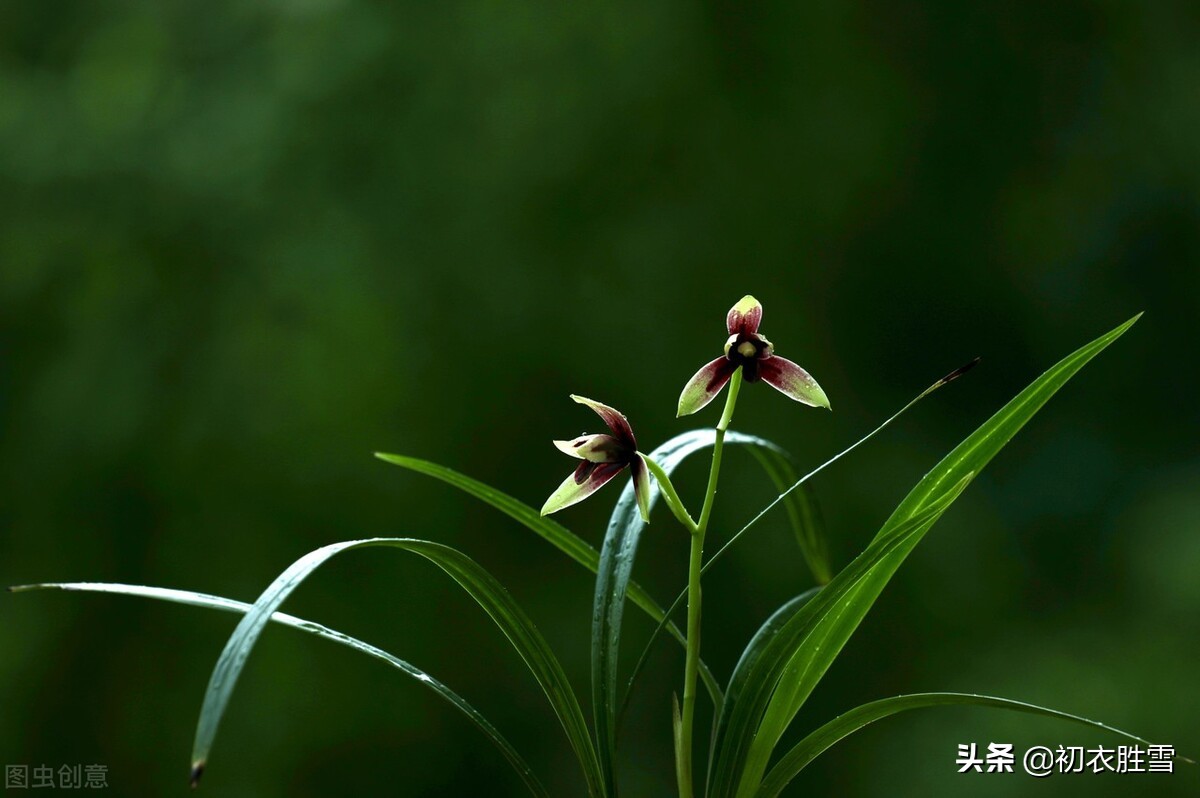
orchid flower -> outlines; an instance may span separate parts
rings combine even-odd
[[[576,469],[551,495],[541,509],[541,515],[547,515],[579,502],[589,496],[615,477],[627,467],[631,468],[636,499],[643,520],[648,522],[650,489],[649,472],[638,453],[636,439],[626,417],[613,408],[585,397],[570,395],[575,402],[586,405],[598,414],[612,433],[583,434],[569,441],[557,440],[553,444],[564,453],[583,460]]]
[[[727,313],[727,327],[729,336],[725,344],[725,354],[702,367],[689,381],[680,395],[677,416],[693,414],[709,404],[728,382],[740,366],[744,382],[752,383],[760,379],[794,400],[815,407],[830,408],[829,400],[815,380],[803,369],[793,362],[774,354],[773,344],[758,332],[763,312],[761,304],[752,296],[746,295]]]

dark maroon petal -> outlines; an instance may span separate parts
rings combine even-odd
[[[630,456],[637,447],[635,437],[626,417],[621,413],[613,408],[602,403],[577,395],[571,395],[572,399],[578,403],[586,405],[598,414],[618,439],[628,447]]]
[[[738,364],[723,356],[705,365],[690,379],[681,393],[678,406],[677,416],[689,415],[698,411],[710,403],[730,379]]]
[[[578,464],[573,474],[573,478],[576,484],[583,484],[597,467],[597,464],[589,461],[585,461]]]
[[[541,510],[541,515],[547,515],[582,501],[620,473],[626,467],[626,463],[606,463],[600,464],[583,461],[573,474],[567,477],[547,500]]]
[[[758,362],[758,377],[789,397],[810,406],[830,409],[830,403],[824,392],[814,379],[803,369],[791,361],[778,356],[774,356]]]
[[[762,306],[753,296],[747,295],[730,309],[727,315],[727,330],[730,335],[739,334],[753,334],[757,332],[762,319]]]

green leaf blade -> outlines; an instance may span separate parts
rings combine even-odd
[[[784,755],[770,771],[756,794],[756,798],[776,798],[793,778],[818,756],[841,740],[875,721],[909,710],[939,706],[957,705],[990,707],[1060,719],[1112,733],[1149,746],[1148,740],[1102,723],[1064,712],[1014,700],[982,695],[948,692],[937,692],[896,696],[861,705],[833,719],[809,734]]]
[[[909,534],[897,538],[897,533],[925,514],[932,506],[954,500],[961,490],[1071,377],[1140,319],[1140,314],[1067,356],[1037,378],[952,451],[918,483],[887,520],[864,553],[878,553],[885,546],[889,551],[847,589],[840,612],[828,619],[824,619],[801,644],[782,673],[744,760],[736,795],[740,798],[752,797],[760,783],[772,753],[784,731],[900,565],[936,519]],[[957,486],[946,492],[947,485]]]
[[[806,481],[795,487],[799,481],[797,474],[789,458],[780,451],[758,447],[750,447],[750,451],[768,476],[777,490],[784,496],[785,509],[794,535],[804,560],[818,585],[827,584],[833,576],[829,559],[826,530],[816,497],[815,489]]]
[[[877,539],[906,518],[912,517],[944,484],[953,484],[968,472],[978,473],[1037,412],[1064,385],[1093,358],[1119,338],[1141,318],[1141,312],[1122,324],[1072,353],[1046,371],[953,450],[913,488],[892,514],[877,535]]]
[[[594,573],[599,560],[599,554],[596,549],[554,519],[542,516],[538,510],[489,485],[462,474],[452,469],[433,462],[413,457],[379,452],[374,455],[382,461],[440,480],[482,501],[507,515],[550,543],[573,560]]]
[[[725,694],[726,698],[721,710],[715,717],[711,739],[708,766],[708,784],[712,783],[712,773],[718,748],[728,725],[728,709],[737,705],[762,656],[770,650],[771,643],[788,622],[822,589],[819,585],[789,600],[775,610],[759,628],[743,651],[733,671]]]
[[[537,680],[558,718],[583,770],[589,794],[598,798],[604,791],[594,748],[581,709],[561,666],[541,634],[500,583],[472,560],[456,550],[440,544],[409,538],[376,538],[335,543],[306,554],[286,569],[263,593],[241,620],[228,641],[211,675],[198,722],[193,753],[193,771],[205,767],[219,725],[246,660],[271,616],[289,595],[314,571],[333,556],[349,550],[371,547],[392,547],[418,554],[437,565],[479,603],[513,645]]]
[[[376,457],[384,461],[439,480],[468,494],[499,510],[545,540],[595,575],[599,566],[600,554],[595,548],[554,519],[543,516],[532,507],[484,483],[466,476],[454,470],[426,460],[394,454],[376,453]],[[630,580],[627,586],[627,597],[656,623],[664,620],[664,610],[648,592],[636,581]],[[669,622],[666,631],[682,646],[685,642],[685,636],[675,623]],[[706,665],[701,669],[716,686]]]
[[[969,481],[969,476],[917,515],[902,524],[885,540],[863,552],[802,606],[773,635],[749,668],[735,700],[726,700],[723,736],[717,749],[709,795],[717,798],[743,794],[751,780],[746,776],[760,766],[761,753],[756,744],[781,682],[789,672],[795,672],[801,657],[807,655],[810,659],[801,672],[813,666],[826,667],[832,658],[820,659],[822,643],[839,617],[836,611],[847,609],[846,600],[867,575],[908,540],[925,532],[945,511]],[[750,794],[757,788],[766,767],[763,760],[762,771],[753,777]],[[766,750],[768,757],[773,747]]]
[[[472,705],[440,681],[410,663],[375,646],[320,624],[276,611],[270,617],[270,621],[294,628],[333,642],[387,663],[418,682],[463,713],[498,748],[532,793],[539,798],[549,798],[549,794],[527,763],[501,733]],[[12,587],[11,592],[43,590],[100,593],[148,598],[166,602],[212,609],[244,615],[252,608],[250,604],[214,595],[176,589],[114,583],[77,582],[73,583],[45,583]]]

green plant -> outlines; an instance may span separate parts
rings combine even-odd
[[[786,453],[770,441],[729,430],[742,384],[763,380],[790,397],[813,407],[830,407],[826,395],[805,371],[773,353],[773,346],[758,333],[762,307],[748,296],[730,310],[725,354],[701,369],[680,396],[680,416],[699,411],[728,384],[726,406],[715,429],[686,432],[643,455],[624,416],[599,402],[574,397],[598,413],[611,432],[555,443],[582,463],[539,510],[439,464],[401,455],[378,454],[383,461],[441,480],[505,513],[596,575],[592,630],[592,723],[590,727],[566,673],[537,628],[496,579],[465,554],[437,542],[408,538],[380,538],[333,543],[305,555],[280,574],[252,605],[190,591],[109,583],[51,583],[13,587],[14,591],[49,589],[125,594],[243,614],[213,670],[198,721],[191,778],[195,785],[205,768],[219,724],[250,652],[268,622],[280,623],[341,644],[384,661],[427,687],[467,716],[494,743],[534,795],[548,795],[530,766],[491,723],[447,686],[402,659],[340,632],[277,611],[290,594],[329,558],[352,549],[388,547],[418,555],[438,566],[482,607],[522,657],[547,697],[576,755],[589,796],[599,798],[617,795],[616,739],[622,707],[617,665],[626,599],[659,623],[630,678],[631,687],[653,642],[664,632],[686,649],[682,707],[675,702],[674,727],[677,781],[681,798],[696,794],[692,741],[698,685],[702,684],[715,708],[704,793],[711,798],[775,797],[816,756],[845,736],[877,720],[910,709],[958,703],[1052,716],[1105,730],[1145,744],[1146,740],[1091,720],[1007,699],[956,693],[931,693],[887,698],[862,705],[821,726],[785,752],[777,752],[783,734],[903,560],[982,469],[1061,386],[1137,321],[1137,316],[1064,358],[992,416],[927,474],[892,513],[866,549],[834,575],[826,555],[808,480],[879,432],[918,401],[962,374],[972,363],[941,378],[863,439],[799,479]],[[752,637],[724,688],[700,657],[701,576],[768,512],[782,503],[817,585],[781,606]],[[749,449],[780,494],[705,561],[704,544],[726,444]],[[631,576],[641,534],[659,497],[690,536],[689,583],[666,611]],[[583,499],[628,468],[634,478],[617,499],[600,552],[547,515]],[[694,519],[670,481],[673,471],[689,455],[712,449],[712,466],[700,513]],[[671,618],[685,600],[689,613],[683,630]]]

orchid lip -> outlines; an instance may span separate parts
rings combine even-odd
[[[729,336],[726,342],[724,350],[727,358],[740,364],[753,360],[762,360],[773,356],[773,346],[769,340],[759,334],[738,333]]]

